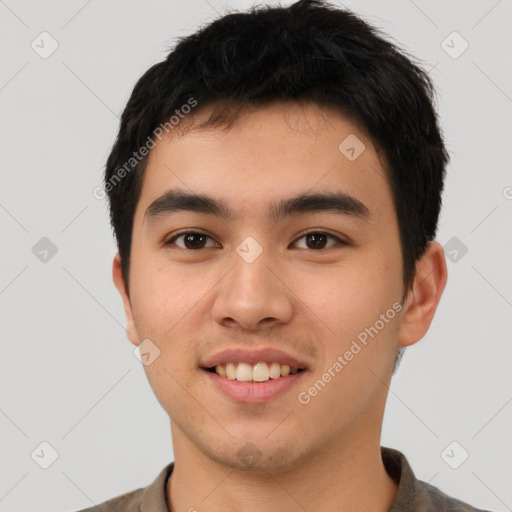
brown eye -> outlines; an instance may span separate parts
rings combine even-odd
[[[298,239],[295,243],[298,244],[300,240],[304,240],[301,248],[313,250],[319,250],[331,247],[334,245],[347,245],[341,239],[335,236],[328,233],[322,232],[311,232],[304,235]],[[334,243],[331,243],[328,247],[329,239],[334,240]]]
[[[213,247],[217,246],[213,239],[207,235],[202,233],[196,232],[186,232],[175,236],[168,241],[165,245],[172,245],[174,244],[183,249],[196,250],[205,248],[210,240],[210,245],[207,247]]]
[[[306,245],[311,249],[320,249],[324,248],[327,243],[327,236],[324,234],[320,234],[312,233],[314,234],[310,234],[306,235]]]

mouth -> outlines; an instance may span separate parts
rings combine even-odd
[[[199,366],[215,390],[219,391],[231,401],[238,403],[255,404],[263,404],[282,396],[298,384],[309,371],[309,366],[306,362],[273,347],[261,347],[249,349],[245,347],[234,347],[229,349],[223,350],[202,360]]]
[[[254,364],[243,362],[229,362],[203,369],[209,372],[217,375],[222,378],[234,381],[252,383],[259,383],[266,382],[270,380],[279,380],[305,371],[307,368],[295,367],[274,361],[261,361]]]

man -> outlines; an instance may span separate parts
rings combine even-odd
[[[113,263],[113,279],[122,297],[127,319],[127,337],[140,348],[149,383],[170,418],[175,461],[167,466],[149,487],[131,492],[100,505],[104,511],[337,511],[472,511],[477,510],[416,479],[403,454],[379,445],[388,386],[402,350],[420,340],[427,332],[446,284],[447,272],[442,246],[434,240],[448,158],[432,104],[433,88],[425,73],[366,23],[348,11],[312,0],[300,1],[287,8],[257,8],[248,13],[227,15],[181,41],[165,60],[149,69],[137,83],[122,117],[119,134],[107,163],[105,180],[119,252]]]

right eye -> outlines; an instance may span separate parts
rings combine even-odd
[[[163,244],[166,246],[175,245],[183,249],[195,250],[212,247],[219,247],[220,245],[216,242],[208,235],[204,233],[192,231],[186,231],[175,235],[170,239]],[[214,244],[208,246],[208,240]]]

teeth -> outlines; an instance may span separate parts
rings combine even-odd
[[[252,380],[252,377],[253,371],[250,365],[246,363],[239,363],[236,372],[236,380],[246,382]]]
[[[273,362],[270,366],[269,373],[269,377],[273,379],[279,378],[281,375],[281,367],[279,363]]]
[[[260,362],[262,363],[257,363],[252,369],[252,380],[253,380],[257,382],[263,382],[269,380],[270,376],[269,368],[268,365],[264,362]]]
[[[229,363],[215,366],[215,371],[219,376],[227,378],[231,380],[237,380],[243,382],[264,382],[270,379],[275,379],[295,374],[300,370],[297,368],[292,368],[288,365],[281,365],[276,362],[266,363],[268,362],[259,362],[253,365],[244,362],[236,363],[229,362]]]
[[[228,379],[232,380],[236,379],[236,368],[234,364],[232,363],[227,363],[226,368],[226,375]],[[218,371],[218,367],[216,367],[216,372],[220,375],[222,374]]]

